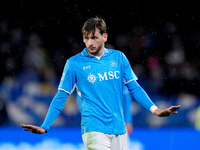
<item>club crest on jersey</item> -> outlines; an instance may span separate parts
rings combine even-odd
[[[117,66],[117,62],[115,60],[111,60],[113,61],[110,61],[110,65],[113,67],[116,67]]]

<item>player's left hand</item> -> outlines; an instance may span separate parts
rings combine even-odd
[[[175,111],[179,109],[181,105],[177,105],[179,106],[172,106],[168,108],[163,110],[157,109],[154,111],[154,114],[160,117],[166,117],[171,115],[176,114],[179,112]]]

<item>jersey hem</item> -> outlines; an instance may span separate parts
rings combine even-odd
[[[88,130],[87,131],[83,131],[81,132],[82,136],[84,133],[91,132],[98,132],[106,134],[110,134],[117,135],[125,134],[126,132],[126,130],[123,130],[122,132],[108,131],[94,130]]]

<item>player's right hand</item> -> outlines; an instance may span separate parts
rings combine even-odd
[[[27,131],[29,131],[36,134],[42,134],[46,132],[46,130],[41,127],[36,126],[32,125],[29,125],[21,124],[21,127],[25,128],[22,130]]]

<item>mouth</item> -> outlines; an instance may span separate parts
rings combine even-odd
[[[89,50],[93,51],[94,50],[97,48],[93,47],[89,47]]]

